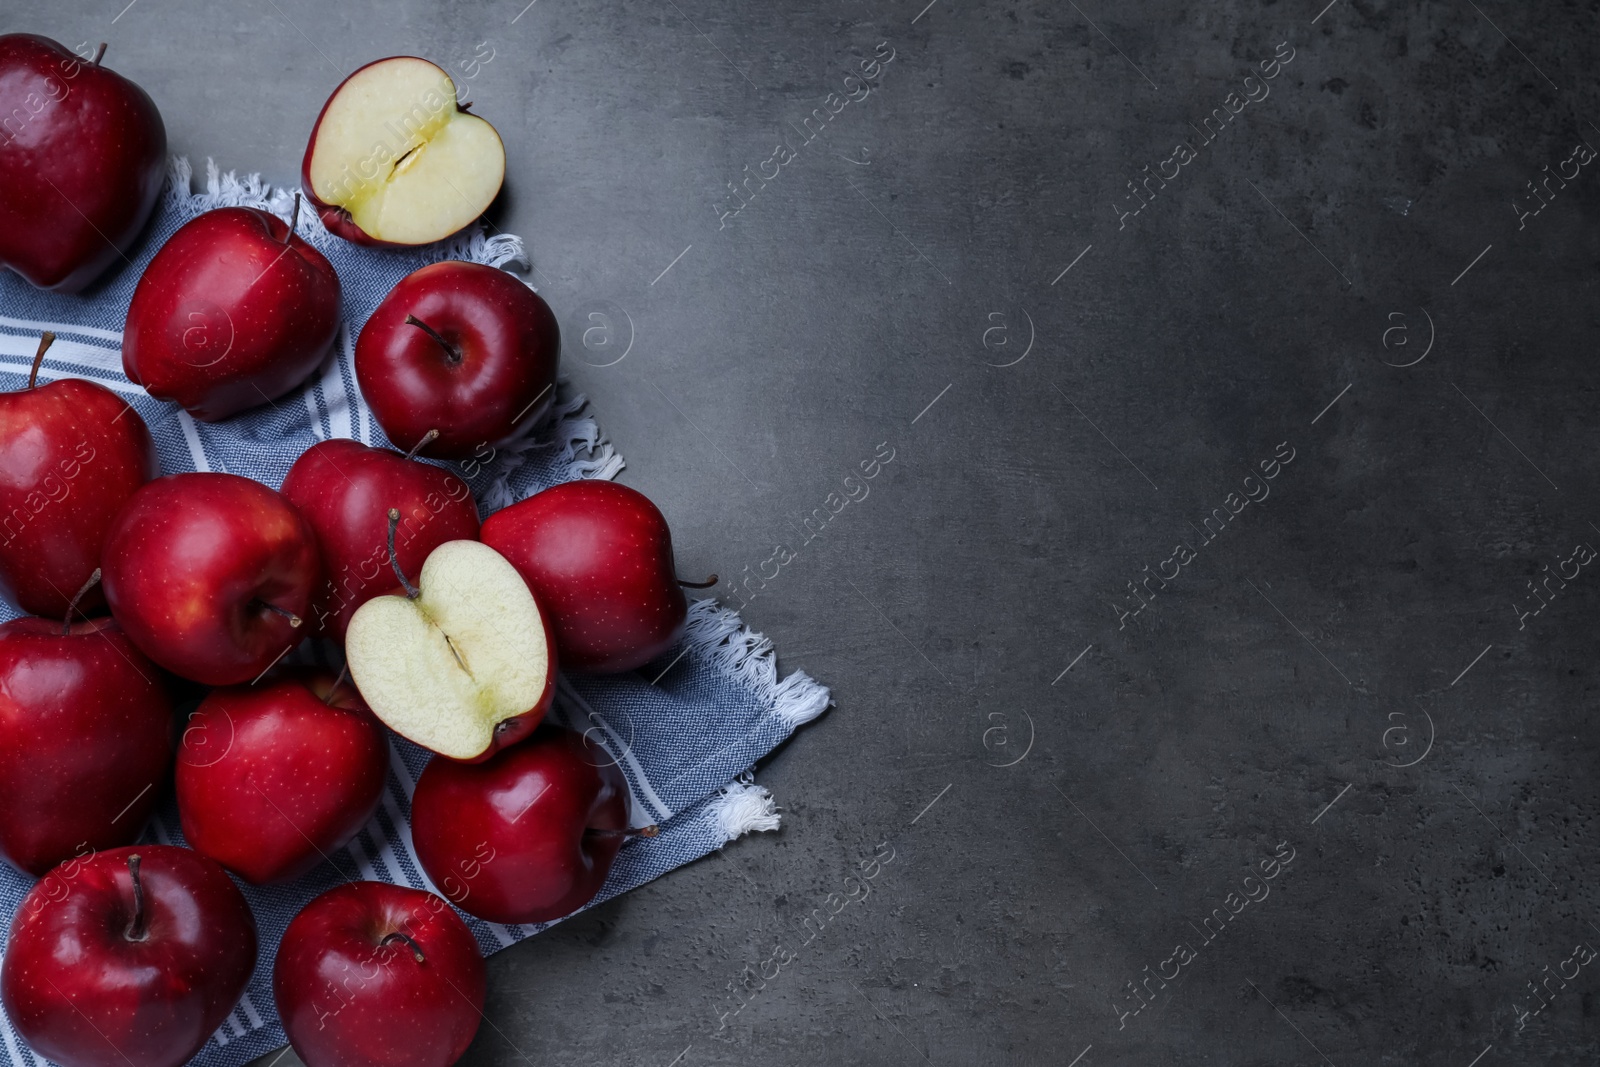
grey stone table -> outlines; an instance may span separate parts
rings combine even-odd
[[[492,222],[528,238],[538,285],[564,321],[568,368],[630,464],[624,477],[668,512],[685,572],[722,573],[721,594],[834,691],[838,705],[761,767],[785,822],[492,959],[489,1010],[468,1064],[1410,1064],[1595,1063],[1600,1044],[1596,829],[1596,642],[1600,581],[1582,544],[1597,545],[1596,284],[1600,262],[1596,4],[1326,0],[708,3],[704,0],[237,0],[6,0],[3,26],[111,44],[109,61],[153,92],[179,153],[292,182],[312,119],[334,83],[363,61],[419,53],[448,66],[507,140],[510,180]],[[843,896],[857,863],[894,850],[864,899]],[[883,453],[877,478],[845,480]]]

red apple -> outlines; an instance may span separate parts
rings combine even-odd
[[[90,63],[51,39],[27,34],[0,35],[0,252],[0,267],[9,266],[34,286],[76,293],[113,265],[121,262],[149,217],[161,191],[167,168],[167,132],[154,102],[139,86],[99,64],[105,44]]]
[[[438,430],[438,438],[425,446],[421,454],[445,458],[463,458],[523,436],[553,404],[560,354],[560,329],[549,306],[525,284],[499,268],[467,262],[443,262],[426,266],[401,279],[379,305],[360,332],[355,351],[355,369],[361,390],[389,439],[405,450],[416,448],[430,431]]]
[[[681,638],[688,610],[682,586],[699,588],[716,582],[685,583],[676,578],[670,531],[660,511],[644,495],[626,486],[603,480],[580,480],[556,485],[495,513],[483,524],[481,538],[513,564],[550,615],[561,665],[570,670],[610,673],[635,669],[671,650]]]
[[[464,1054],[479,1026],[486,993],[486,969],[470,929],[447,903],[429,892],[377,882],[357,882],[334,888],[311,901],[291,922],[282,939],[274,965],[274,997],[290,1043],[307,1067],[450,1067]]]
[[[159,463],[149,431],[139,414],[107,388],[81,379],[61,378],[43,385],[35,384],[41,362],[55,335],[43,334],[26,389],[0,395],[0,590],[26,612],[55,617],[65,613],[72,598],[99,566],[106,535],[117,512],[139,486],[159,474]],[[87,593],[79,606],[88,614],[104,608],[104,595],[97,586]]]
[[[173,750],[173,707],[159,671],[107,617],[69,625],[52,619],[22,617],[0,626],[0,855],[35,878],[72,856],[131,843],[138,837],[164,784]]]
[[[389,508],[398,509],[402,517],[395,543],[401,569],[410,574],[417,573],[432,550],[450,539],[477,540],[481,524],[468,484],[448,470],[346,439],[333,439],[314,444],[294,463],[282,485],[282,494],[300,509],[315,531],[327,579],[312,606],[319,629],[341,642],[355,610],[372,597],[392,591],[396,584],[386,546]]]
[[[312,596],[322,580],[313,531],[298,511],[276,491],[250,479],[226,473],[186,473],[162,477],[140,488],[115,519],[104,553],[104,586],[112,613],[135,644],[157,663],[182,677],[209,685],[228,685],[251,681],[300,641]]]
[[[503,184],[505,150],[495,128],[457,103],[457,90],[446,70],[417,57],[399,56],[375,61],[357,70],[334,90],[313,127],[302,165],[303,185],[328,230],[361,245],[413,246],[442,240],[469,225],[488,208]]]
[[[67,1067],[178,1067],[201,1049],[229,1014],[246,987],[256,961],[257,939],[254,921],[244,897],[220,866],[191,850],[173,846],[143,845],[102,852],[64,863],[38,882],[22,901],[10,928],[0,981],[0,999],[11,1022],[35,1052]]]
[[[326,358],[338,334],[341,302],[340,280],[328,260],[274,214],[253,208],[229,207],[208,212],[183,225],[161,248],[142,275],[128,311],[123,346],[123,366],[127,377],[157,398],[178,403],[197,419],[213,421],[274,400],[300,385]]]
[[[458,907],[485,920],[502,923],[535,923],[561,918],[584,906],[598,893],[622,844],[629,835],[655,836],[656,827],[628,830],[628,788],[621,770],[575,732],[546,724],[524,743],[504,749],[486,762],[471,765],[433,758],[424,770],[413,795],[412,832],[416,851],[426,873]]]
[[[182,829],[189,845],[252,884],[283,883],[308,872],[343,846],[370,820],[379,805],[388,770],[388,743],[382,728],[361,700],[353,684],[320,672],[290,672],[284,677],[257,685],[214,689],[190,718],[177,758],[176,790]]]

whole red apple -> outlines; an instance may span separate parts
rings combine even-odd
[[[35,1052],[67,1067],[179,1067],[208,1041],[243,994],[256,961],[257,939],[254,920],[244,897],[220,866],[191,850],[173,846],[143,845],[111,850],[67,861],[38,882],[23,900],[12,922],[0,977],[0,999],[11,1022]]]
[[[116,517],[103,555],[104,587],[112,613],[136,645],[160,665],[185,678],[209,685],[229,685],[252,681],[302,639],[312,596],[321,581],[321,568],[310,524],[281,494],[251,479],[224,473],[185,473],[161,477],[140,488]]]
[[[547,723],[525,742],[502,750],[485,762],[469,765],[435,757],[425,768],[413,795],[412,838],[424,870],[452,902],[472,915],[498,923],[535,923],[564,917],[588,903],[599,891],[621,846],[629,835],[655,836],[655,826],[629,831],[627,782],[619,768],[577,733]]]
[[[401,513],[395,545],[402,571],[416,575],[432,550],[448,540],[477,540],[481,523],[468,484],[446,469],[346,439],[331,439],[309,447],[292,466],[280,490],[302,512],[316,533],[326,576],[313,605],[318,629],[341,642],[355,610],[372,597],[390,592],[396,585],[387,550],[388,510],[394,508]]]
[[[447,903],[429,892],[378,882],[356,882],[337,887],[312,900],[291,922],[282,939],[274,965],[274,997],[290,1043],[307,1067],[449,1067],[463,1055],[480,1025],[486,990],[485,966],[469,928]]]
[[[167,132],[154,102],[139,86],[99,64],[106,45],[88,62],[49,38],[25,34],[0,35],[0,266],[9,266],[36,287],[73,292],[82,289],[114,263],[120,263],[148,219],[160,193],[167,168]]]
[[[107,617],[69,625],[48,618],[22,617],[0,626],[0,855],[35,878],[72,856],[130,843],[138,837],[162,789],[173,754],[173,707],[159,671]]]
[[[253,208],[229,207],[206,212],[178,229],[150,262],[134,292],[124,331],[123,364],[127,377],[157,398],[177,402],[198,420],[213,421],[274,400],[301,384],[328,355],[339,330],[341,291],[338,277],[328,260],[274,214]]]
[[[697,588],[716,583],[683,583],[676,576],[670,531],[664,517],[648,498],[632,488],[604,480],[578,480],[557,485],[494,513],[482,526],[481,539],[513,564],[550,616],[562,668],[608,674],[635,669],[671,650],[681,639],[688,611],[682,585]]]
[[[355,350],[355,369],[361,390],[389,439],[405,450],[416,448],[430,431],[438,430],[438,438],[425,446],[421,454],[444,458],[463,458],[521,437],[543,416],[553,402],[560,355],[560,329],[550,307],[526,285],[501,269],[469,262],[444,262],[425,266],[399,281],[362,327]]]
[[[43,334],[26,389],[0,394],[0,589],[25,612],[56,617],[65,613],[71,600],[99,566],[106,535],[117,512],[139,486],[159,474],[159,463],[149,431],[139,414],[109,389],[83,379],[63,378],[37,386],[37,371],[55,335]],[[79,605],[88,614],[104,608],[104,594],[94,586]]]
[[[353,684],[322,672],[296,671],[257,685],[214,689],[188,720],[175,771],[177,800],[184,835],[189,845],[253,884],[285,882],[307,873],[343,846],[371,819],[380,801],[387,775],[389,749],[384,731],[361,700]]]

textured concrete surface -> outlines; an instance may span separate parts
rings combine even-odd
[[[743,839],[724,851],[493,959],[487,1024],[465,1063],[1025,1065],[1595,1063],[1596,4],[1378,1],[423,2],[421,0],[7,0],[4,27],[111,44],[108,61],[153,92],[179,151],[289,182],[328,90],[364,61],[421,53],[450,67],[507,140],[510,182],[495,225],[526,236],[537,284],[563,317],[569,368],[630,463],[625,479],[656,497],[673,523],[685,572],[757,575],[779,544],[799,551],[744,587],[746,617],[834,690],[838,706],[759,771],[786,811],[782,832]],[[893,452],[862,494],[844,480],[881,447]]]

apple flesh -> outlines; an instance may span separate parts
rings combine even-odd
[[[73,624],[27,616],[0,626],[0,856],[35,878],[73,856],[131,843],[138,837],[154,805],[172,758],[173,706],[158,670],[107,617]]]
[[[208,685],[231,685],[252,681],[301,640],[313,593],[321,582],[321,567],[310,525],[282,495],[262,484],[234,474],[205,472],[168,475],[141,486],[118,515],[109,534],[103,558],[103,581],[111,612],[136,645],[155,662],[181,677]]]
[[[347,439],[333,439],[314,444],[294,463],[282,485],[282,494],[301,511],[315,532],[327,577],[312,606],[318,630],[341,642],[356,610],[370,598],[391,591],[395,584],[386,549],[387,511],[391,506],[402,513],[395,543],[399,564],[404,573],[416,573],[433,550],[449,540],[477,540],[481,523],[467,483],[446,469]]]
[[[476,541],[457,540],[440,545],[427,558],[414,587],[400,574],[405,595],[386,595],[369,600],[356,611],[346,635],[346,656],[351,675],[374,714],[393,730],[417,744],[454,760],[479,761],[527,736],[539,724],[553,700],[556,660],[547,621],[523,580],[503,557]],[[390,511],[391,540],[399,513]]]
[[[433,759],[418,780],[412,804],[412,839],[425,872],[461,910],[489,921],[510,924],[545,922],[568,915],[590,902],[599,891],[620,848],[630,835],[655,836],[656,827],[628,830],[628,788],[623,774],[612,760],[574,731],[548,724],[523,743],[502,751],[486,762],[469,765]]]
[[[443,458],[484,457],[494,448],[525,435],[553,405],[559,369],[560,330],[551,308],[525,284],[496,266],[452,261],[427,265],[400,280],[379,305],[359,333],[353,362],[361,390],[389,439],[403,449],[416,449],[430,431],[439,435],[423,447],[422,454]]]
[[[197,419],[212,422],[279,398],[301,384],[325,360],[338,334],[341,297],[339,278],[327,259],[274,214],[253,208],[228,207],[206,212],[182,226],[158,252],[141,277],[129,307],[123,341],[123,366],[127,377],[157,398],[178,403]]]
[[[100,65],[100,53],[88,62],[52,39],[28,34],[0,34],[0,267],[10,267],[36,287],[77,293],[125,256],[147,221],[160,194],[167,168],[167,139],[163,122],[151,97],[132,81]]]
[[[663,515],[646,496],[628,487],[604,480],[578,480],[557,485],[494,513],[483,525],[480,539],[511,562],[549,614],[561,663],[566,669],[608,674],[636,669],[672,650],[683,636],[688,604],[676,574],[670,531]]]
[[[138,487],[159,474],[159,463],[150,433],[139,414],[108,388],[81,379],[63,378],[41,385],[35,385],[39,367],[55,335],[46,332],[42,337],[26,389],[0,394],[0,590],[21,609],[32,614],[62,617],[72,598],[99,566],[106,537],[117,513]],[[104,593],[95,585],[78,605],[88,615],[104,610]]]
[[[303,185],[328,230],[357,244],[408,246],[437,242],[465,228],[486,210],[502,186],[505,168],[505,148],[493,126],[458,105],[455,84],[443,68],[417,57],[398,56],[375,61],[357,70],[337,87],[324,106],[312,130],[302,166]]]
[[[179,750],[175,779],[181,825],[188,844],[252,884],[281,883],[307,873],[343,846],[370,820],[379,805],[388,770],[388,744],[382,728],[361,701],[353,685],[322,672],[292,672],[274,682],[213,690],[190,718]]]
[[[35,1052],[64,1067],[179,1067],[206,1044],[243,994],[258,956],[256,927],[246,899],[219,865],[191,850],[173,846],[143,845],[110,850],[67,861],[38,882],[23,900],[10,927],[0,980],[0,995],[7,1017]]]
[[[463,920],[444,900],[428,892],[377,882],[356,882],[332,889],[311,901],[289,924],[278,949],[273,972],[274,999],[290,1043],[308,1067],[450,1067],[464,1054],[479,1027],[486,993],[486,969],[473,936]]]

